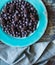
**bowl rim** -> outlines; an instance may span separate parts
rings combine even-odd
[[[4,43],[10,46],[21,47],[23,47],[28,46],[33,44],[41,38],[45,31],[47,27],[48,21],[47,11],[45,6],[41,0],[25,0],[27,1],[33,5],[37,11],[39,16],[39,24],[38,29],[34,32],[33,33],[33,34],[25,38],[18,38],[20,37],[16,38],[6,34],[3,32],[1,26],[0,29],[0,40]],[[2,4],[4,1],[6,0],[3,0]],[[2,7],[3,6],[0,7],[1,9]],[[0,1],[1,1],[2,0],[0,0]],[[8,3],[8,0],[7,1]],[[5,3],[6,3],[6,2],[5,1]]]

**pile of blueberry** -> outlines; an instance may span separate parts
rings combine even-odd
[[[33,5],[30,4],[30,3],[23,0],[15,0],[17,1],[12,1],[6,4],[6,5],[3,9],[0,16],[1,17],[3,30],[4,31],[8,34],[12,35],[10,36],[19,37],[26,37],[30,34],[34,32],[36,29],[36,27],[38,23],[39,18],[37,12],[33,6]]]

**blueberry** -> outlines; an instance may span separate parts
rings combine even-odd
[[[30,3],[23,0],[15,0],[17,1],[12,1],[8,3],[7,4],[2,11],[1,14],[0,19],[1,17],[2,22],[2,26],[4,31],[8,34],[15,37],[25,37],[29,36],[29,34],[33,33],[36,29],[37,24],[39,19],[38,16],[37,11],[35,9]]]

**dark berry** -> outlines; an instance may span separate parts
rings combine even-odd
[[[30,36],[28,35],[35,31],[38,23],[39,18],[36,10],[33,6],[33,5],[30,4],[30,3],[23,0],[15,0],[17,1],[12,1],[6,4],[6,5],[2,11],[1,14],[0,18],[2,21],[2,25],[3,29],[6,33],[12,35],[10,36],[19,37],[25,37]]]

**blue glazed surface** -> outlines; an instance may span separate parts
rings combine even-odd
[[[21,38],[17,37],[19,38],[12,37],[3,32],[1,26],[0,27],[0,41],[1,41],[6,44],[11,46],[15,46],[22,47],[28,46],[35,43],[37,41],[41,38],[45,31],[47,26],[48,21],[46,8],[45,7],[41,0],[25,0],[27,1],[33,5],[36,9],[38,11],[39,19],[39,24],[38,28],[34,33],[29,36],[25,38]],[[0,10],[1,10],[3,6],[4,6],[6,2],[11,1],[9,0],[0,0]]]

